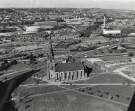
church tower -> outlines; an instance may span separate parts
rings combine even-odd
[[[49,36],[49,40],[48,51],[48,55],[47,68],[47,79],[50,80],[54,80],[55,78],[55,67],[54,54],[52,44],[51,35],[52,37],[52,32],[50,31],[48,31]]]

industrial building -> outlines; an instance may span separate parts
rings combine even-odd
[[[40,28],[39,26],[26,26],[25,29],[27,33],[29,33],[38,32]]]
[[[111,30],[103,29],[103,35],[109,35],[112,36],[110,35],[120,36],[121,34],[121,30]]]
[[[121,30],[119,30],[108,28],[106,26],[106,17],[104,15],[104,21],[103,28],[102,32],[103,36],[107,36],[114,37],[121,36],[122,33]]]

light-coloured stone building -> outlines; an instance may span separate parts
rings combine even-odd
[[[61,63],[53,65],[54,67],[52,69],[48,70],[47,78],[48,80],[57,81],[66,81],[79,80],[88,78],[90,76],[86,73],[88,72],[85,72],[83,64],[80,62],[75,62],[71,63]]]
[[[49,49],[48,59],[47,64],[47,80],[54,81],[54,82],[57,81],[68,81],[79,80],[84,79],[89,77],[89,76],[85,70],[86,67],[81,63],[83,62],[75,62],[73,58],[71,56],[71,61],[69,57],[68,60],[64,63],[56,63],[54,59],[54,55],[53,50],[51,38],[51,32],[48,32],[50,36],[49,46],[48,50]]]

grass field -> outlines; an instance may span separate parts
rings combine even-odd
[[[29,78],[21,84],[23,85],[28,84],[43,84],[41,83],[47,84],[49,82],[43,81],[42,80],[32,77]]]
[[[134,92],[134,89],[132,87],[128,86],[113,86],[109,85],[111,86],[107,86],[103,85],[105,86],[96,86],[83,88],[77,89],[80,91],[88,94],[97,96],[108,99],[113,100],[124,103],[125,104],[129,104],[131,100],[132,96]]]
[[[24,96],[24,97],[28,95],[33,95],[40,94],[51,93],[51,92],[64,90],[64,89],[57,86],[56,86],[50,85],[52,86],[40,86],[26,87],[22,87],[22,86],[18,88],[17,92],[20,96],[20,97]]]
[[[83,84],[96,83],[127,83],[131,82],[131,83],[133,82],[117,74],[103,74],[99,75],[95,74],[97,75],[91,79],[82,81],[71,82],[74,83]]]
[[[62,85],[63,87],[72,89],[77,88],[86,87],[90,85],[88,84],[103,84],[106,83],[104,84],[111,83],[109,84],[114,83],[121,83],[125,84],[125,83],[129,84],[130,83],[135,83],[117,74],[98,74],[100,75],[96,74],[94,76],[93,74],[91,78],[87,80],[83,80],[79,81],[70,82],[69,81],[70,85]]]
[[[34,98],[31,102],[27,103],[24,105],[26,110],[29,111],[126,111],[127,107],[110,102],[107,102],[103,100],[101,100],[91,96],[83,95],[82,94],[70,91],[66,91],[68,92],[65,92],[53,94],[43,96]]]

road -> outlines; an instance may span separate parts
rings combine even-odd
[[[10,73],[4,74],[0,76],[0,81],[3,82],[7,81],[16,77],[17,76],[21,75],[27,72],[33,70],[31,68],[27,68],[24,70],[18,71]]]
[[[68,83],[70,84],[59,84],[59,85],[55,84],[33,84],[21,85],[19,86],[24,87],[30,88],[37,87],[50,86],[56,86],[54,85],[58,86],[62,86],[61,85],[64,86],[87,86],[85,87],[90,86],[124,86],[125,84],[125,86],[129,85],[128,83],[97,83],[91,84],[93,83],[89,84],[74,84]],[[135,86],[135,84],[129,84],[131,85],[129,86]]]
[[[122,72],[126,67],[127,69],[127,66],[123,66],[123,67],[117,69],[113,71],[113,72],[118,74],[134,82],[135,82],[135,78],[130,76],[129,76],[123,72]]]

